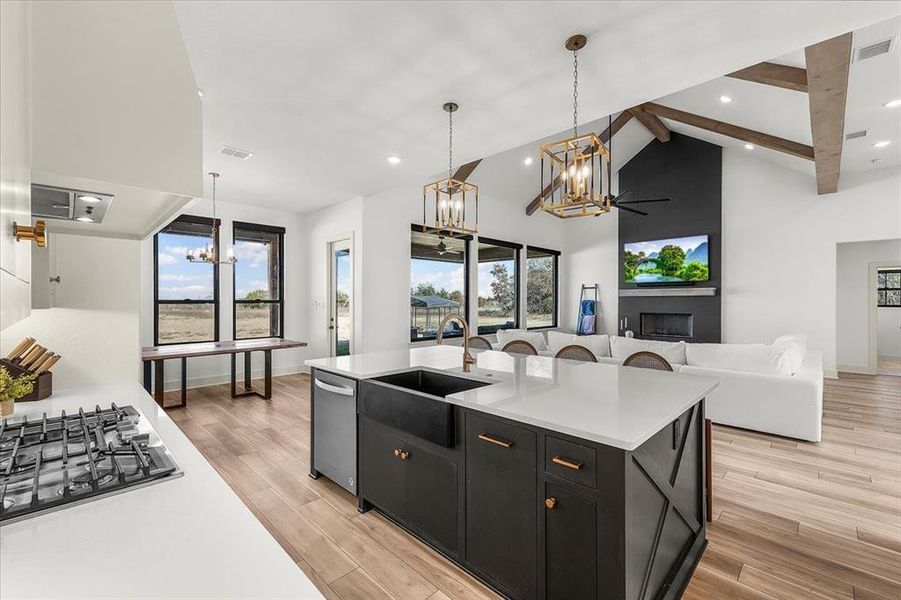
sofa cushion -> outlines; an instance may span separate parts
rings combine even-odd
[[[497,331],[497,340],[502,349],[509,342],[517,340],[522,340],[528,342],[534,346],[537,351],[545,351],[549,349],[543,333],[535,331],[531,332],[523,329],[506,329]]]
[[[697,344],[687,344],[686,355],[688,365],[697,367],[761,373],[789,376],[793,374],[792,367],[792,357],[787,349],[762,344]]]
[[[636,352],[645,351],[653,352],[664,357],[671,365],[686,364],[686,345],[685,341],[673,342],[665,342],[615,336],[610,336],[611,357],[623,360]]]
[[[547,331],[547,341],[548,349],[555,355],[561,349],[570,345],[580,345],[590,350],[597,358],[610,356],[610,350],[609,337],[606,335],[580,335],[565,333],[554,331]]]
[[[787,353],[790,369],[792,374],[796,373],[801,367],[807,354],[807,336],[803,334],[788,334],[779,337],[773,342],[772,346],[780,349],[784,349]]]

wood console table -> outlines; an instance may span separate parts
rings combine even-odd
[[[164,379],[164,360],[181,359],[181,403],[167,408],[186,406],[187,368],[187,358],[230,354],[230,389],[232,398],[254,394],[266,399],[271,399],[271,352],[275,350],[308,346],[307,343],[279,338],[262,338],[246,340],[176,344],[146,347],[142,350],[144,388],[151,393],[151,364],[153,364],[153,376],[154,384],[152,389],[154,398],[159,405],[163,407]],[[264,391],[261,393],[251,387],[251,353],[257,351],[264,352]],[[236,355],[244,353],[244,381],[243,390],[238,393],[236,382]]]

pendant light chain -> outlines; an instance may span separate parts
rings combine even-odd
[[[453,111],[448,111],[449,119],[449,150],[448,173],[448,178],[452,178],[453,172]]]
[[[578,52],[574,50],[573,53],[573,136],[578,137],[577,129],[578,125],[578,70]]]

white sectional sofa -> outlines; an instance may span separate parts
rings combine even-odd
[[[493,346],[499,350],[508,342],[515,339],[523,339],[533,344],[542,356],[554,356],[559,349],[570,344],[582,345],[592,351],[600,363],[621,364],[625,358],[637,351],[648,350],[664,356],[678,373],[702,375],[720,379],[720,384],[707,399],[707,417],[717,423],[814,442],[821,441],[823,384],[822,352],[806,350],[806,336],[795,334],[780,337],[771,344],[694,344],[682,342],[662,342],[603,335],[581,336],[552,331],[546,333],[520,330],[498,331],[498,343]]]

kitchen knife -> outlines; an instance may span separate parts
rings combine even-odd
[[[13,348],[7,356],[7,360],[13,361],[23,355],[32,345],[35,341],[35,339],[30,337],[25,337],[19,344]]]
[[[46,350],[30,360],[27,364],[23,362],[22,367],[32,371],[38,366],[53,355],[53,351]]]
[[[18,362],[18,366],[22,366],[35,359],[39,355],[43,353],[47,349],[37,344],[36,344],[25,354],[20,358]]]
[[[35,369],[34,373],[39,375],[49,370],[61,357],[61,355],[55,354],[45,360]]]

